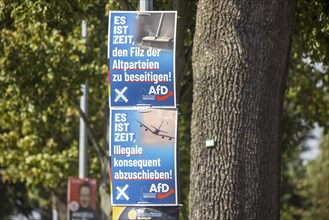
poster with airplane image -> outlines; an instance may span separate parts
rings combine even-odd
[[[111,11],[109,15],[108,52],[108,60],[109,72],[108,76],[109,86],[109,98],[110,106],[117,107],[129,107],[141,105],[145,105],[155,107],[176,107],[175,86],[175,42],[177,14],[176,11]]]
[[[177,205],[176,155],[177,109],[129,108],[111,108],[110,137],[111,174],[112,194],[112,205],[173,205]]]

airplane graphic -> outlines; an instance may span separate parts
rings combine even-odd
[[[167,138],[170,140],[174,139],[174,137],[168,135],[162,134],[164,133],[168,133],[165,131],[161,130],[161,127],[164,121],[165,120],[163,120],[158,128],[157,128],[152,125],[150,125],[152,128],[149,127],[144,124],[136,119],[136,120],[140,125],[140,127],[144,127],[145,129],[145,131],[150,131],[152,134],[162,137],[162,139]]]

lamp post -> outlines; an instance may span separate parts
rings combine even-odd
[[[86,133],[86,126],[84,121],[82,117],[80,117],[80,121],[79,140],[79,178],[86,178],[87,176],[87,145],[88,139]],[[87,117],[88,109],[88,84],[86,83],[81,85],[82,96],[80,98],[80,107],[83,112]],[[87,22],[83,19],[81,26],[81,34],[82,38],[86,39],[87,37]]]
[[[152,11],[153,9],[153,0],[140,0],[140,5],[139,3],[140,9],[140,11]]]

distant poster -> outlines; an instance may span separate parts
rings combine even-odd
[[[150,11],[146,12],[134,11],[111,11],[109,15],[108,55],[110,96],[110,106],[119,107],[129,107],[141,105],[146,105],[154,107],[176,107],[175,82],[175,42],[177,14],[176,11]]]
[[[81,178],[75,177],[69,177],[68,184],[68,220],[97,220],[96,209],[96,179]]]
[[[146,220],[144,219],[151,220],[178,220],[179,218],[179,207],[175,206],[169,206],[165,207],[163,206],[145,207],[141,207],[132,206],[128,207],[113,207],[113,216],[112,220],[132,220],[141,219]]]
[[[176,157],[177,110],[144,108],[124,109],[111,108],[111,115],[110,147],[111,161],[112,200],[112,205],[138,205],[142,204],[161,205],[165,204],[172,205],[177,204]]]

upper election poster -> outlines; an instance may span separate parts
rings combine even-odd
[[[176,156],[177,113],[177,109],[124,108],[126,109],[111,108],[111,122],[110,143],[111,165],[112,205],[116,206],[137,205],[177,205]]]
[[[125,11],[111,11],[109,15],[108,53],[109,77],[109,95],[110,106],[127,107],[143,105],[154,107],[176,107],[175,82],[175,57],[176,27],[177,15],[176,11]]]

